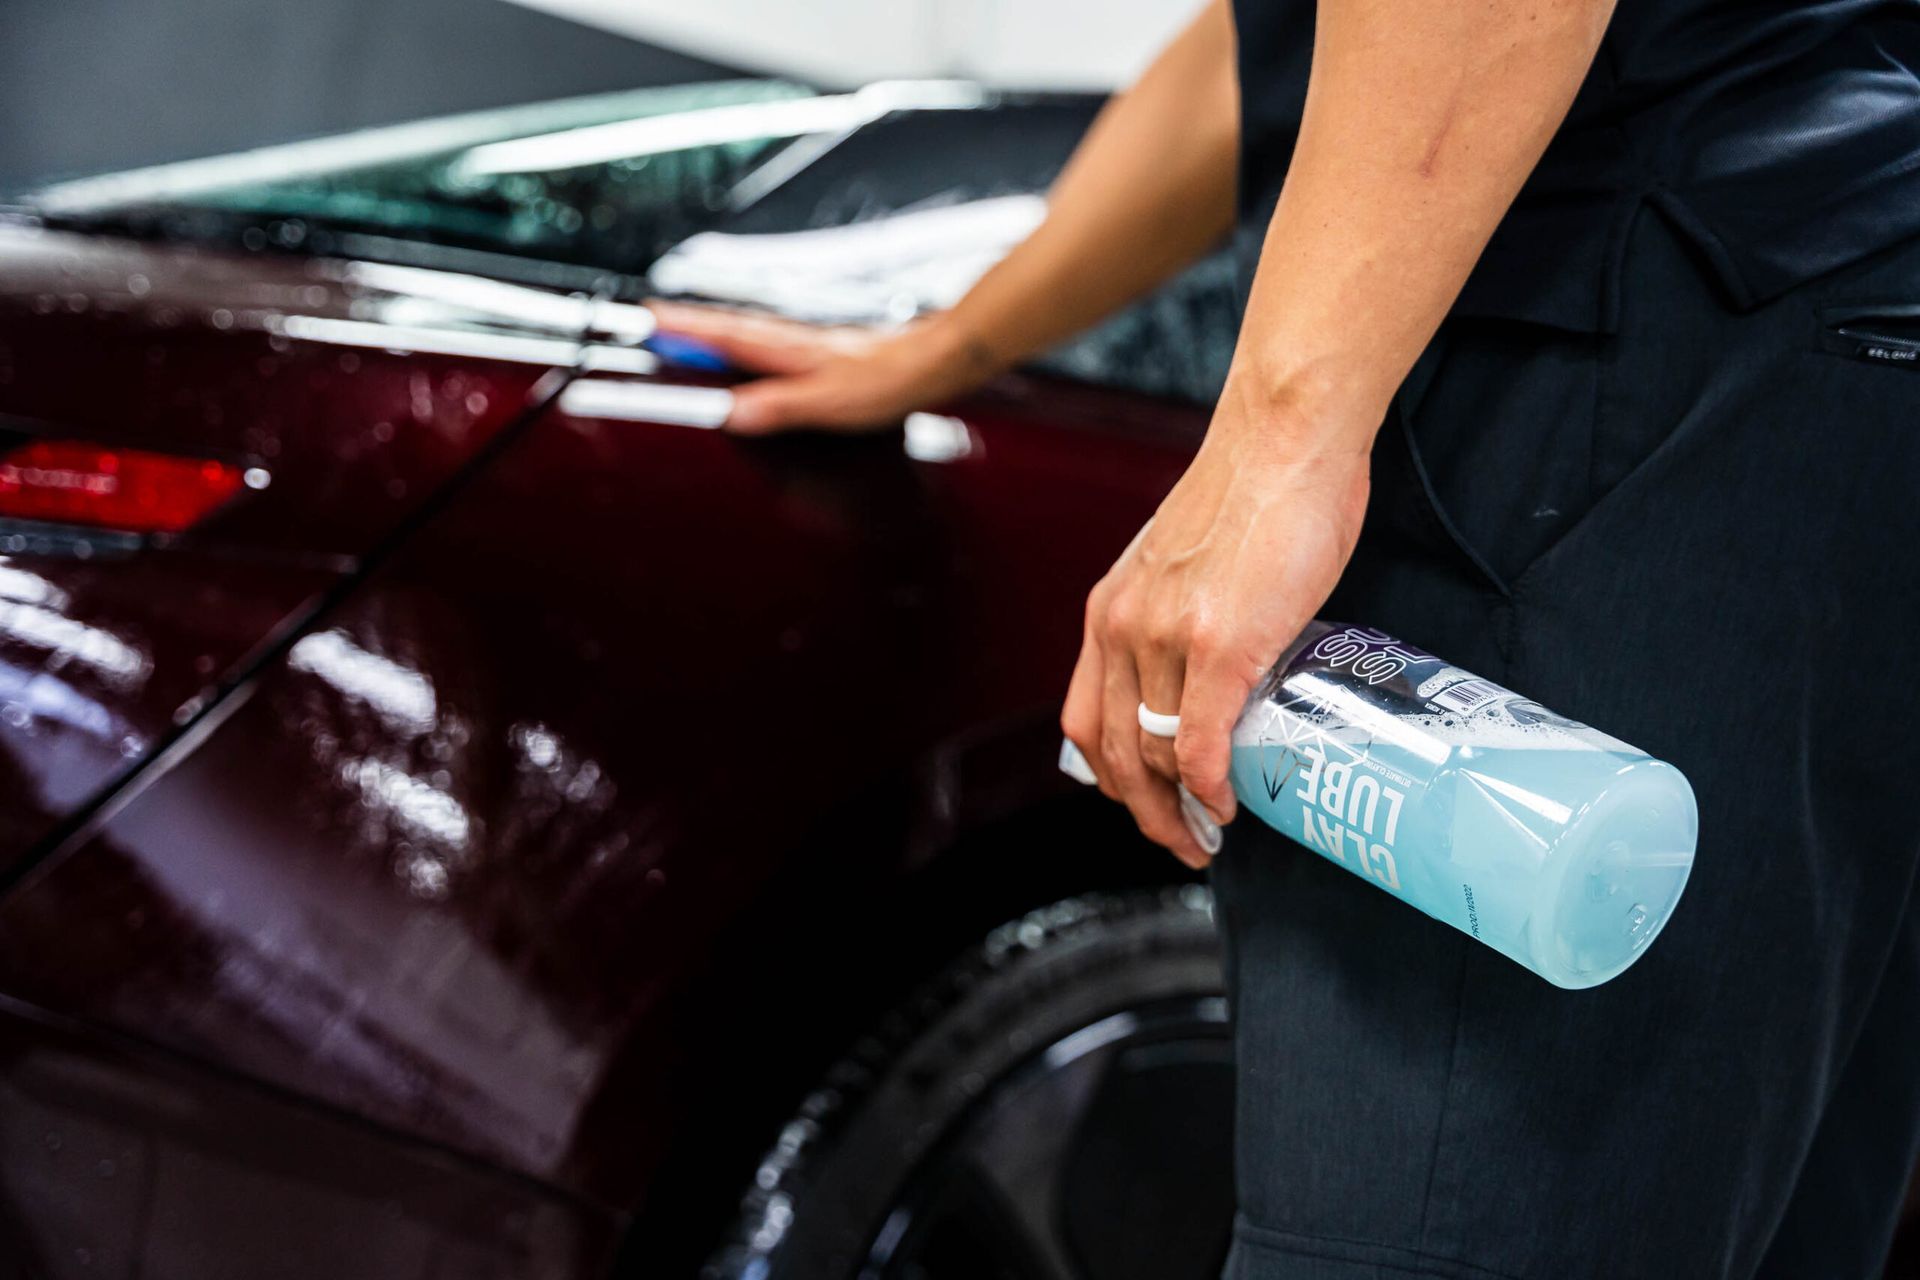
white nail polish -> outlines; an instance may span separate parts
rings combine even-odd
[[[1203,851],[1210,855],[1217,854],[1222,846],[1222,829],[1206,808],[1183,784],[1179,789],[1180,806],[1185,823],[1190,833]]]
[[[1063,739],[1059,759],[1059,769],[1073,779],[1086,785],[1097,785],[1098,780],[1084,756],[1073,742]]]

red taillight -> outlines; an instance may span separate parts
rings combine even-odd
[[[39,440],[21,446],[0,457],[0,518],[24,519],[147,533],[176,533],[191,527],[248,483],[247,473],[238,467],[211,459],[187,458],[134,449],[108,447],[76,441]]]

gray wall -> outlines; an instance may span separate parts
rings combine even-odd
[[[0,0],[0,193],[46,178],[177,159],[445,112],[730,74],[724,68],[494,0]]]

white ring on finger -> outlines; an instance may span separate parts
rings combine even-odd
[[[1162,713],[1151,711],[1143,701],[1137,707],[1137,720],[1142,731],[1153,736],[1168,739],[1176,738],[1180,723],[1180,717],[1177,713],[1173,714]]]

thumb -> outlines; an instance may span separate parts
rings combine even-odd
[[[815,369],[832,357],[865,341],[862,335],[798,323],[790,320],[715,307],[649,300],[645,305],[652,313],[661,334],[691,339],[712,348],[726,360],[742,369],[777,375],[792,375]]]
[[[862,384],[866,376],[863,371],[833,367],[813,373],[768,378],[736,387],[733,409],[724,426],[737,434],[767,434],[799,427],[844,432],[881,431],[898,424],[900,413],[889,406],[887,400]]]
[[[824,418],[822,399],[814,379],[802,376],[768,378],[735,387],[733,406],[725,424],[727,430],[741,434],[769,434],[794,427],[830,425]]]

